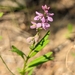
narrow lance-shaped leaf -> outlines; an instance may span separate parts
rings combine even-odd
[[[30,62],[27,66],[30,68],[30,67],[34,67],[38,65],[48,61],[53,59],[52,54],[52,52],[50,52],[46,54],[37,58]]]
[[[46,39],[49,37],[50,31],[48,31],[45,36],[41,39],[41,41],[36,44],[36,46],[31,50],[33,50],[31,54],[30,53],[29,57],[33,57],[35,55],[45,47],[49,42],[50,41]]]
[[[40,45],[39,44],[37,48],[36,46],[36,48],[31,54],[29,57],[31,57],[35,55],[46,46],[49,42],[49,40],[46,40],[42,46]]]
[[[27,67],[25,71],[27,72],[30,71],[35,68],[34,66],[32,67]]]
[[[11,51],[16,53],[22,57],[23,59],[25,54],[14,46],[12,46],[12,50]]]

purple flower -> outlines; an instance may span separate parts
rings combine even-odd
[[[55,14],[53,13],[47,13],[48,16],[53,16]]]
[[[37,16],[34,17],[34,20],[40,20],[43,16],[43,14],[36,11]]]
[[[47,29],[50,27],[50,24],[46,22],[38,23],[32,22],[32,24],[36,24],[29,27],[32,29],[36,29],[34,28],[38,29],[41,28],[46,30]]]
[[[42,23],[42,28],[46,30],[50,27],[50,24],[48,23]]]
[[[46,6],[48,5],[44,5],[43,7],[42,5],[42,9],[47,13],[49,12],[47,11],[51,8]]]
[[[52,22],[53,20],[52,15],[53,17],[54,13],[47,13],[47,15],[48,21]]]
[[[41,20],[43,23],[47,20],[45,18],[44,16]]]
[[[51,22],[53,21],[53,18],[49,16],[47,16],[47,20]]]
[[[30,26],[31,29],[35,29],[36,28],[36,29],[39,29],[40,28],[40,29],[45,29],[45,30],[48,29],[50,26],[49,22],[52,22],[53,21],[53,18],[52,17],[54,15],[54,13],[49,13],[48,10],[50,9],[50,7],[47,7],[47,5],[42,6],[42,8],[44,10],[45,13],[43,14],[36,11],[36,14],[37,16],[34,17],[34,19],[36,22],[31,22],[32,23],[32,26]],[[37,23],[38,22],[38,23]]]
[[[44,16],[41,20],[43,23],[46,22],[50,21],[51,23],[53,20],[53,18],[52,17],[47,15],[46,18]]]
[[[35,29],[36,27],[36,29],[41,28],[41,23],[30,22],[34,25],[30,26],[31,29]]]
[[[30,26],[31,29],[35,29],[36,27],[36,23],[31,21],[32,25],[33,26]]]
[[[41,26],[41,23],[37,23],[36,25],[36,29],[41,28],[42,24]]]

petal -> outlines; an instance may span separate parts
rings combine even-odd
[[[45,10],[49,10],[51,8],[46,6],[48,5],[44,5],[43,7],[42,5],[42,8],[45,12]]]
[[[31,29],[35,29],[36,27],[36,25],[34,25],[30,26]]]
[[[45,8],[43,5],[42,7],[43,11]]]
[[[47,15],[48,11],[49,10],[44,10]]]
[[[49,23],[42,23],[42,28],[46,30],[47,29],[51,26],[50,25]]]
[[[46,30],[45,23],[42,23],[42,28]]]
[[[41,7],[43,8],[41,9],[45,10],[47,7],[47,5],[45,5]]]
[[[37,23],[36,27],[37,29],[41,27],[41,23]]]
[[[44,16],[41,20],[44,24],[45,21],[45,18]]]
[[[53,20],[53,18],[48,16],[46,17],[48,17],[48,21],[52,22]]]
[[[48,16],[53,16],[55,14],[53,13],[48,13]]]
[[[43,6],[46,8],[47,8],[47,5]]]
[[[39,16],[37,16],[33,18],[35,19],[33,20],[39,20]]]
[[[39,16],[43,16],[43,14],[36,11],[36,14]]]
[[[36,25],[36,23],[32,21],[30,22],[34,25]]]
[[[50,26],[50,24],[48,23],[46,23],[46,27],[49,28]]]
[[[45,19],[45,23],[48,23],[48,19]]]

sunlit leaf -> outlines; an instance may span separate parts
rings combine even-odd
[[[11,51],[16,53],[22,57],[23,59],[25,54],[17,48],[14,46],[12,46],[12,50]]]
[[[49,42],[49,40],[46,40],[42,46],[40,45],[38,45],[35,49],[30,55],[29,57],[31,57],[35,55],[46,46]]]
[[[0,17],[4,16],[3,15],[3,12],[0,12]]]
[[[26,70],[26,72],[31,70],[35,68],[36,67],[28,67]]]
[[[46,54],[37,58],[30,62],[27,66],[30,67],[34,67],[38,65],[48,61],[53,59],[52,54],[52,52],[50,52]]]
[[[45,47],[49,42],[50,41],[46,39],[49,37],[50,31],[48,31],[45,36],[41,39],[41,41],[36,44],[36,46],[31,50],[33,50],[31,54],[30,53],[29,57],[33,57],[35,55]]]

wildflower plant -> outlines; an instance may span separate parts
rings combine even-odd
[[[70,38],[72,33],[73,33],[73,25],[71,24],[69,24],[67,25],[68,33],[66,34],[68,39]]]
[[[28,54],[29,55],[27,55],[20,50],[14,46],[12,46],[12,50],[10,51],[15,52],[20,56],[21,56],[24,61],[24,65],[22,69],[18,69],[20,75],[31,75],[33,69],[37,66],[48,61],[53,60],[52,52],[49,52],[41,56],[34,59],[30,62],[28,62],[30,58],[31,59],[33,57],[45,47],[50,41],[49,39],[48,41],[49,34],[50,36],[50,31],[47,31],[47,32],[41,40],[39,40],[39,35],[41,30],[45,30],[46,31],[50,26],[50,22],[54,21],[53,20],[52,15],[53,17],[54,13],[49,13],[49,9],[51,8],[46,6],[48,5],[43,5],[45,6],[42,6],[43,11],[45,12],[43,13],[39,13],[41,12],[36,11],[36,16],[34,17],[34,21],[31,21],[32,26],[31,24],[30,28],[32,29],[36,29],[36,33],[37,32],[35,36],[31,37],[28,37],[27,39],[27,43],[30,44],[30,50]],[[14,75],[16,74],[13,74],[11,71],[12,75]]]

